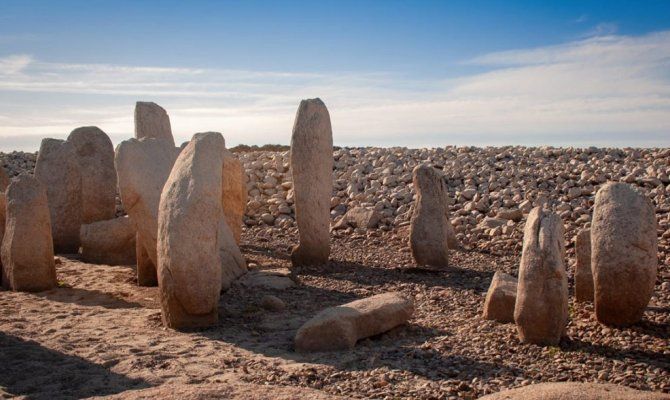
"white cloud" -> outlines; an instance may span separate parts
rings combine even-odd
[[[489,71],[467,76],[428,80],[410,79],[397,74],[281,72],[245,71],[218,69],[143,67],[109,65],[49,63],[23,56],[0,58],[0,64],[15,67],[0,70],[0,106],[4,117],[0,122],[0,149],[10,149],[20,135],[65,135],[76,126],[96,124],[118,139],[132,134],[132,110],[135,100],[153,100],[167,108],[178,141],[188,139],[194,131],[221,130],[231,145],[239,143],[288,143],[294,115],[299,99],[319,96],[329,105],[337,145],[376,145],[519,144],[670,146],[670,31],[664,31],[636,37],[616,35],[593,37],[560,45],[483,54],[467,63],[486,67]]]
[[[28,66],[33,60],[31,56],[27,55],[11,55],[0,59],[0,76],[6,75],[12,75],[18,73]]]

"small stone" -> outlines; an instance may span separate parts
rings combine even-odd
[[[272,295],[264,295],[261,300],[261,305],[264,309],[275,312],[281,312],[286,309],[286,305],[284,301],[277,297]]]

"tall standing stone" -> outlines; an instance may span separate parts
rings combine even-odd
[[[42,140],[37,159],[34,172],[35,177],[46,187],[54,246],[54,251],[60,253],[78,253],[80,242],[79,232],[82,221],[82,178],[75,146],[70,142],[62,140],[46,138]]]
[[[557,345],[566,328],[568,316],[568,289],[565,262],[564,229],[560,217],[556,214],[537,207],[529,213],[524,232],[522,255],[520,264],[514,318],[521,341],[541,345]]]
[[[329,235],[330,215],[330,198],[332,194],[333,148],[332,128],[328,111],[324,103],[318,98],[301,101],[296,116],[292,134],[290,160],[294,193],[295,215],[299,233],[299,244],[293,248],[291,256],[293,266],[322,264],[327,262],[330,254],[330,239]]]
[[[50,218],[46,189],[35,177],[25,174],[21,174],[11,182],[6,192],[6,224],[1,251],[2,265],[2,284],[4,288],[20,291],[41,291],[53,288],[56,284],[56,278]]]
[[[222,172],[224,141],[219,133],[205,133],[195,135],[179,156],[161,194],[158,223],[158,274],[163,321],[166,326],[177,329],[213,325],[218,319],[218,302],[221,285],[221,265],[219,233],[222,226],[226,227],[221,200],[222,196]],[[229,239],[233,241],[232,233],[228,230]]]
[[[607,183],[596,193],[591,231],[591,261],[594,283],[594,296],[596,316],[599,321],[605,324],[623,326],[635,323],[640,320],[651,297],[656,279],[658,242],[657,235],[657,223],[653,206],[650,200],[636,189],[626,183]]]
[[[582,229],[577,235],[575,239],[576,264],[575,269],[575,300],[579,302],[588,302],[593,301],[594,286],[591,265],[591,236],[590,229]]]
[[[70,133],[67,140],[75,146],[79,164],[81,168],[82,192],[82,222],[86,224],[98,221],[111,219],[115,217],[116,207],[117,176],[114,167],[114,147],[108,135],[96,126],[77,128]]]
[[[146,138],[154,138],[167,141],[175,148],[175,142],[172,134],[170,121],[167,112],[160,106],[152,102],[137,102],[135,108],[134,116],[135,130],[135,138],[139,139]]]
[[[447,194],[441,173],[431,166],[427,165],[419,165],[413,169],[413,184],[416,194],[415,208],[410,223],[410,244],[412,255],[418,265],[443,268],[448,266],[448,259],[449,221],[447,217]]]
[[[247,192],[245,178],[245,172],[241,162],[228,150],[224,148],[223,159],[223,180],[222,197],[225,219],[232,232],[236,243],[240,243],[244,213],[247,201]]]
[[[137,234],[137,268],[138,284],[142,286],[151,286],[157,284],[156,266],[157,262],[156,248],[157,244],[158,216],[158,209],[161,193],[176,159],[179,151],[168,141],[150,138],[140,139],[131,139],[124,141],[117,146],[115,160],[115,164],[118,176],[120,197],[124,208],[135,227]]]
[[[6,219],[6,196],[3,189],[3,191],[0,191],[0,253],[1,251],[1,247],[4,236],[5,231]],[[2,286],[3,276],[2,270],[3,268],[1,253],[0,256],[0,286]]]

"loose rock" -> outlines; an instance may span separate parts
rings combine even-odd
[[[485,299],[483,317],[486,319],[495,320],[502,323],[514,322],[514,312],[517,290],[517,279],[510,275],[496,270],[492,280]]]

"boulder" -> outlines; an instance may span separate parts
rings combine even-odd
[[[292,133],[290,159],[293,186],[296,222],[299,230],[299,243],[292,251],[291,258],[293,266],[322,264],[327,262],[330,254],[330,199],[332,194],[333,148],[332,132],[329,113],[324,103],[319,98],[300,101]]]
[[[421,266],[444,268],[448,267],[448,241],[449,233],[447,224],[449,223],[447,205],[447,192],[440,172],[431,166],[423,164],[413,168],[413,183],[416,194],[416,202],[410,224],[410,245],[412,254],[417,264]]]
[[[545,382],[507,390],[480,397],[480,400],[508,400],[512,399],[517,400],[670,400],[670,395],[662,393],[657,393],[646,391],[641,391],[618,385],[612,384],[586,383],[574,382]]]
[[[175,142],[172,134],[170,121],[167,112],[160,106],[152,102],[136,102],[134,114],[135,134],[135,139],[149,138],[153,138],[165,141],[175,148]]]
[[[490,217],[486,217],[477,225],[480,227],[492,229],[492,228],[501,227],[507,225],[507,219],[500,218],[496,217],[497,218]]]
[[[566,328],[568,316],[568,289],[565,262],[564,229],[560,218],[557,214],[535,207],[529,214],[525,227],[515,307],[514,318],[521,342],[542,345],[557,345]]]
[[[358,300],[339,306],[327,308],[305,323],[298,331],[295,337],[295,350],[301,352],[329,351],[353,349],[358,340],[383,333],[395,327],[406,323],[412,315],[414,310],[413,301],[396,292],[389,292]]]
[[[0,167],[0,192],[4,192],[9,184],[10,184],[10,179],[5,170],[1,165]]]
[[[104,221],[100,221],[89,224],[82,225],[80,231],[82,260],[89,263],[112,265],[131,265],[135,264],[136,256],[135,228],[128,216]]]
[[[242,163],[228,150],[224,148],[223,159],[223,180],[222,199],[225,219],[233,234],[236,243],[239,244],[241,239],[243,219],[247,201],[246,176]]]
[[[94,126],[77,128],[70,133],[67,140],[75,146],[81,173],[82,207],[82,223],[90,223],[114,218],[116,214],[117,177],[114,165],[114,148],[112,142],[105,132]]]
[[[137,252],[137,267],[138,285],[151,285],[156,282],[155,269],[157,262],[156,248],[157,244],[158,216],[159,201],[163,188],[178,155],[178,150],[171,144],[166,141],[152,138],[132,139],[121,142],[116,149],[115,163],[118,176],[120,197],[125,211],[129,215],[137,233],[137,241],[139,248]],[[147,259],[142,256],[142,246],[146,252]]]
[[[489,288],[485,299],[483,317],[489,320],[495,320],[502,323],[509,323],[514,322],[514,312],[517,290],[517,279],[509,274],[497,271],[494,275]]]
[[[56,286],[56,278],[52,234],[46,188],[35,177],[25,174],[21,174],[12,181],[6,191],[6,224],[1,249],[2,267],[2,284],[4,288],[20,291],[41,291],[50,289]]]
[[[601,323],[619,326],[629,325],[640,321],[652,294],[657,274],[657,254],[658,248],[657,223],[653,205],[648,198],[630,185],[623,183],[607,183],[596,193],[591,231],[591,262],[594,284],[594,297],[596,316]]]
[[[208,326],[218,321],[218,303],[222,282],[222,268],[228,268],[222,263],[221,240],[234,243],[234,238],[224,219],[222,200],[223,151],[224,147],[223,137],[219,133],[209,132],[195,135],[178,157],[162,192],[159,205],[158,222],[158,275],[163,322],[166,326],[174,329]]]
[[[78,252],[80,243],[79,232],[82,221],[82,177],[75,146],[70,142],[62,140],[46,138],[42,140],[35,167],[34,175],[46,189],[50,216],[54,251],[58,253],[68,253],[72,254]]]
[[[590,229],[582,229],[577,235],[575,239],[576,264],[575,267],[575,300],[578,302],[589,302],[593,301],[594,286],[591,268],[591,238]]]
[[[369,207],[359,207],[355,207],[347,211],[345,215],[333,227],[333,229],[346,229],[347,227],[351,227],[365,229],[372,229],[377,227],[382,217],[380,213],[373,208]]]
[[[515,222],[519,222],[523,217],[523,213],[522,210],[518,209],[502,209],[497,212],[496,217],[498,219],[511,220]]]

